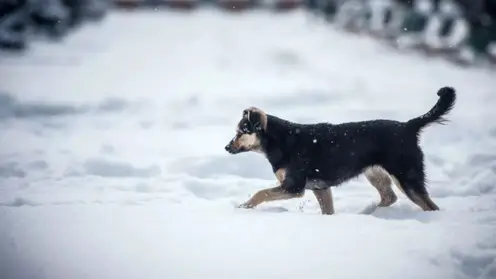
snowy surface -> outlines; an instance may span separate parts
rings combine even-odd
[[[87,26],[60,44],[37,43],[26,57],[0,57],[0,274],[2,279],[132,279],[255,278],[418,279],[496,279],[496,82],[494,71],[460,69],[439,59],[425,58],[415,54],[397,53],[372,39],[345,34],[301,12],[276,15],[259,11],[240,14],[224,14],[209,9],[187,14],[167,12],[141,13],[114,13],[100,25]],[[300,199],[265,204],[254,210],[234,208],[256,191],[276,184],[269,165],[260,154],[228,155],[223,148],[233,135],[243,108],[256,106],[287,119],[305,122],[329,121],[338,122],[378,118],[408,119],[427,112],[437,100],[436,90],[444,85],[455,86],[460,97],[447,126],[430,126],[423,135],[421,143],[425,151],[430,194],[442,211],[424,213],[395,189],[400,200],[392,206],[369,215],[356,214],[380,197],[362,176],[334,190],[336,216],[320,216],[317,202],[310,192]]]

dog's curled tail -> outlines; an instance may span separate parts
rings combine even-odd
[[[437,94],[439,97],[438,101],[430,111],[423,115],[412,119],[407,122],[406,125],[417,133],[421,131],[424,128],[434,123],[443,124],[448,121],[444,116],[448,114],[453,108],[456,100],[456,96],[455,89],[451,87],[443,87],[438,90]]]

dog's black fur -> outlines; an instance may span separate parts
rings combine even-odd
[[[424,128],[434,123],[443,123],[447,120],[443,118],[454,106],[456,98],[455,90],[450,87],[442,87],[438,92],[439,99],[432,109],[425,114],[405,122],[390,120],[375,120],[337,124],[324,123],[310,124],[302,124],[291,122],[263,112],[257,109],[251,111],[245,110],[242,118],[238,125],[238,132],[234,139],[226,146],[226,150],[232,154],[255,150],[264,153],[275,172],[281,169],[285,169],[285,178],[281,183],[282,189],[291,194],[301,194],[306,189],[326,189],[340,184],[361,174],[369,167],[380,166],[398,181],[406,195],[413,200],[413,195],[427,195],[423,153],[419,145],[419,135]],[[236,145],[236,140],[243,135],[256,135],[257,143],[251,146]]]

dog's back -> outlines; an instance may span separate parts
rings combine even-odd
[[[408,145],[416,144],[416,134],[409,133],[404,123],[388,120],[372,120],[374,121],[353,122],[334,125],[335,124],[322,123],[307,125],[295,125],[287,131],[280,131],[285,139],[278,147],[282,148],[284,154],[289,154],[287,164],[301,164],[306,170],[307,179],[323,180],[332,185],[336,185],[362,173],[364,168],[373,165],[381,165],[388,157],[390,151],[396,152]]]

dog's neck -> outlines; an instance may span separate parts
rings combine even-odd
[[[289,132],[292,128],[294,128],[297,123],[296,123],[268,114],[267,115],[267,124],[265,132],[266,133],[273,136],[279,136],[285,132]]]

